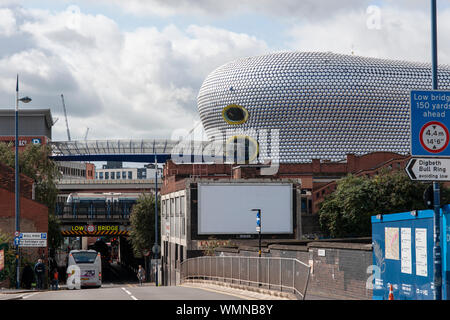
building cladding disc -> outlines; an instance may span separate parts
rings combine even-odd
[[[268,160],[277,157],[279,162],[286,163],[309,162],[313,159],[344,160],[349,153],[360,155],[380,151],[410,154],[409,96],[411,90],[432,90],[431,64],[372,58],[330,53],[308,52],[282,52],[235,60],[218,68],[208,75],[199,91],[198,106],[201,120],[209,139],[223,139],[236,134],[252,136],[260,145],[260,160]],[[238,125],[227,122],[222,115],[224,108],[232,104],[242,106],[249,113],[246,121]],[[450,66],[439,66],[438,81],[440,91],[450,89]]]

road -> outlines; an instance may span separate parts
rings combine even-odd
[[[21,300],[240,300],[244,299],[243,297],[212,290],[206,290],[198,288],[179,286],[168,286],[164,287],[146,286],[140,286],[136,284],[120,284],[122,285],[107,284],[99,288],[72,290],[45,291],[35,292],[1,294],[0,300],[20,299]]]

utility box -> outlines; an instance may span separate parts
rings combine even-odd
[[[372,216],[373,267],[372,272],[373,300],[388,300],[390,285],[392,285],[394,300],[434,300],[434,268],[433,257],[434,235],[434,209]],[[450,205],[444,205],[440,212],[441,231],[440,235],[442,262],[442,299],[450,300],[449,284],[450,270],[449,263],[450,259],[448,245],[450,238]]]

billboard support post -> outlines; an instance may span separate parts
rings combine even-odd
[[[259,236],[259,247],[258,245],[259,251],[259,257],[261,257],[261,209],[252,209],[252,211],[256,211],[256,231],[258,232]]]

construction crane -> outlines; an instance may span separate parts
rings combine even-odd
[[[70,133],[69,129],[67,116],[66,109],[65,105],[64,98],[63,94],[61,94],[62,103],[64,112],[66,125],[67,131],[68,140],[71,141]]]

